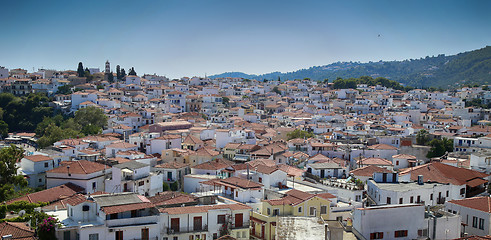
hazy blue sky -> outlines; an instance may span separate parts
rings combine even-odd
[[[4,0],[0,12],[0,66],[11,68],[22,67],[30,71],[34,68],[75,69],[80,60],[86,66],[103,68],[107,58],[111,63],[114,71],[116,63],[127,69],[134,65],[137,74],[154,73],[175,77],[211,74],[233,71],[259,74],[275,71],[291,71],[312,66],[324,65],[338,61],[356,61],[401,60],[441,54],[450,54],[482,48],[491,43],[491,1],[450,0],[436,1],[429,0],[419,1],[388,0],[384,1],[365,0],[355,1],[304,1],[231,0],[161,1],[152,0],[76,1],[34,1]]]

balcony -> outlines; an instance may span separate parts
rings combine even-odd
[[[249,229],[250,227],[250,222],[246,222],[244,223],[240,226],[235,226],[235,224],[232,224],[231,229]]]
[[[144,225],[157,224],[158,222],[158,215],[153,215],[155,216],[134,217],[130,218],[126,218],[116,219],[106,220],[106,226],[110,228],[115,227],[129,226],[136,225]]]
[[[167,234],[174,234],[189,233],[202,232],[206,232],[208,231],[208,227],[209,226],[205,225],[202,227],[192,227],[190,226],[186,227],[182,227],[178,229],[172,228],[167,227],[166,230]]]

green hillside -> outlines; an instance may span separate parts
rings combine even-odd
[[[354,62],[339,62],[323,66],[316,66],[306,69],[302,69],[292,72],[282,73],[276,72],[260,75],[252,75],[236,72],[227,73],[211,76],[212,78],[221,77],[237,77],[252,78],[260,80],[265,79],[275,79],[288,80],[309,78],[313,80],[320,80],[329,79],[331,82],[338,78],[358,78],[362,76],[382,77],[397,81],[405,85],[416,87],[453,87],[468,84],[491,84],[491,45],[481,49],[450,56],[441,55],[416,59],[412,59],[401,61],[385,61],[364,63]]]

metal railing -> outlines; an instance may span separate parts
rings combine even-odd
[[[184,227],[177,228],[167,227],[166,230],[167,234],[176,234],[183,233],[200,232],[204,232],[208,231],[208,226],[206,225],[202,226]]]

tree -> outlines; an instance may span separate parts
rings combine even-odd
[[[61,94],[66,95],[71,93],[72,92],[71,87],[72,89],[73,85],[71,85],[67,84],[69,85],[65,85],[58,87],[57,94]]]
[[[116,68],[116,76],[118,80],[121,80],[122,79],[121,74],[121,72],[120,65],[117,65]]]
[[[27,182],[22,175],[17,175],[18,168],[16,164],[24,157],[24,150],[14,145],[4,148],[0,149],[0,201],[5,201],[12,197],[17,189],[23,188],[27,186]]]
[[[123,67],[121,70],[120,76],[120,80],[122,80],[126,75],[126,73]]]
[[[82,126],[93,125],[99,127],[99,128],[103,128],[107,126],[107,117],[101,109],[94,107],[87,107],[78,110],[75,113],[74,121],[78,124]]]
[[[111,72],[109,73],[107,78],[110,83],[113,83],[114,81],[114,77],[113,72]]]
[[[77,71],[78,77],[84,77],[85,73],[82,62],[79,62]]]
[[[136,77],[137,74],[135,70],[134,71],[134,67],[132,67],[129,72],[128,75],[135,75]]]
[[[295,130],[289,133],[287,133],[287,140],[295,139],[296,138],[302,138],[304,139],[309,138],[313,138],[315,135],[313,133],[298,129],[295,129]]]
[[[2,138],[4,138],[8,137],[8,124],[2,120],[0,120],[0,134]]]
[[[227,97],[222,97],[222,101],[225,106],[228,106],[230,99]]]
[[[176,180],[175,182],[171,183],[170,188],[172,191],[177,191],[179,186],[179,184]]]
[[[428,143],[429,139],[429,133],[424,129],[422,129],[417,133],[416,138],[416,143],[419,145],[426,145]]]
[[[454,151],[453,150],[453,143],[451,139],[444,138],[440,139],[434,139],[428,143],[431,147],[430,151],[426,154],[428,158],[439,157],[443,156],[445,153]]]
[[[166,182],[163,182],[163,191],[169,191],[170,187],[169,186]]]
[[[276,85],[273,89],[273,93],[274,92],[278,94],[281,95],[281,92],[277,86]]]

